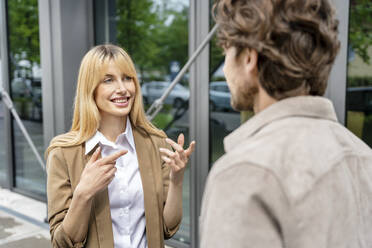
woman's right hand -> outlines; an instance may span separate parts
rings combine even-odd
[[[86,165],[83,171],[81,176],[80,181],[77,186],[76,191],[82,195],[86,200],[90,200],[95,194],[105,189],[108,185],[113,179],[115,175],[116,170],[115,164],[117,159],[122,156],[128,152],[127,150],[122,150],[100,159],[101,148],[98,147]]]

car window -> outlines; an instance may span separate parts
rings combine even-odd
[[[366,94],[365,92],[366,96],[366,106],[372,106],[372,91],[366,90]]]
[[[174,89],[177,90],[181,91],[186,89],[182,86],[178,84],[177,84]]]

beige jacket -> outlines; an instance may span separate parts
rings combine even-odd
[[[372,248],[372,153],[370,148],[338,122],[331,101],[321,97],[303,96],[282,100],[259,113],[227,137],[224,142],[226,154],[216,162],[209,175],[203,199],[200,223],[202,248],[252,247],[257,248]]]
[[[113,235],[108,194],[107,189],[95,196],[93,203],[86,240],[82,243],[74,244],[64,231],[61,224],[69,208],[75,188],[79,182],[81,174],[85,165],[90,158],[91,154],[84,155],[85,150],[84,144],[67,148],[57,148],[51,151],[48,157],[47,164],[47,174],[48,216],[53,247],[63,248],[68,247],[107,248],[114,248]],[[164,223],[163,216],[163,209],[167,196],[169,181],[169,167],[165,166],[160,157],[159,151],[159,147],[169,147],[163,138],[148,134],[140,128],[133,127],[133,132],[144,194],[144,198],[146,225],[146,235],[149,248],[155,248],[164,247],[164,238],[170,238],[178,229],[179,225],[172,229],[167,228]]]

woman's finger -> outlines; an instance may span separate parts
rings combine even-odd
[[[190,156],[193,152],[195,148],[196,142],[194,141],[192,141],[189,146],[187,150],[185,150],[185,154],[187,157],[188,159]]]
[[[168,149],[163,148],[159,148],[159,151],[164,154],[171,158],[176,158],[177,154],[176,153],[171,151]]]
[[[180,167],[176,164],[172,161],[174,160],[167,158],[169,157],[163,156],[162,155],[162,159],[172,168],[172,170],[177,172],[178,171],[182,168]]]
[[[178,139],[179,143],[177,143],[172,140],[167,138],[166,140],[178,153],[180,157],[180,160],[184,162],[184,163],[187,162],[187,157],[183,148],[184,138],[183,134],[181,135],[180,135]],[[182,147],[181,145],[182,143]]]
[[[177,152],[173,152],[167,149],[163,148],[159,148],[160,152],[161,152],[166,155],[171,159],[173,160],[176,165],[182,168],[184,167],[186,163],[185,158],[187,161],[186,154],[185,156],[183,149],[182,151],[182,155]]]
[[[166,142],[172,146],[174,150],[178,151],[179,152],[183,151],[183,147],[177,143],[172,140],[168,138],[166,138]]]
[[[118,158],[124,155],[129,151],[125,150],[121,150],[119,151],[114,153],[97,161],[98,164],[99,162],[99,165],[102,165],[110,163],[115,163]]]
[[[90,158],[88,163],[91,164],[95,162],[97,160],[98,160],[99,157],[101,152],[101,148],[99,146],[92,155],[91,158]]]
[[[169,166],[173,166],[174,164],[174,160],[169,158],[170,157],[168,157],[164,155],[160,157],[166,162],[164,163],[168,164]]]
[[[168,157],[164,155],[162,156],[161,156],[164,161],[170,166],[176,170],[180,170],[179,169],[183,167],[179,166],[176,162],[175,164],[175,160]]]
[[[183,150],[184,142],[184,136],[182,132],[178,137],[177,143],[182,147]]]

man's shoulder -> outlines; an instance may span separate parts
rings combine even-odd
[[[288,197],[294,200],[302,197],[313,189],[317,182],[327,175],[342,162],[345,157],[350,156],[358,157],[363,156],[372,158],[372,150],[340,124],[318,120],[306,123],[295,118],[290,118],[266,127],[253,137],[243,141],[230,150],[216,162],[210,174],[210,178],[215,178],[229,170],[236,174],[245,173],[248,179],[252,176],[247,172],[253,168],[258,169],[264,174],[273,176],[283,188]]]

